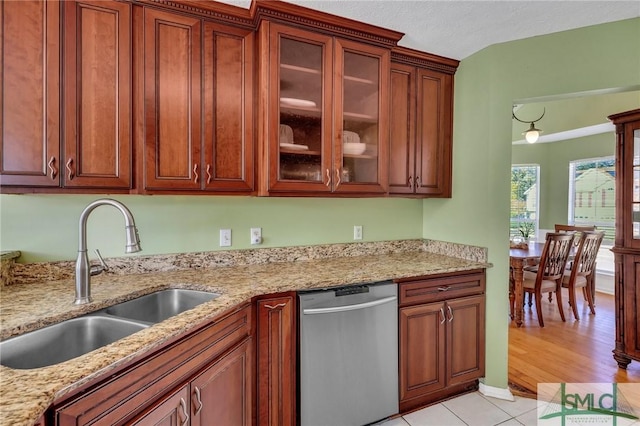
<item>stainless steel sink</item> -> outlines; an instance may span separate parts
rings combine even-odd
[[[149,294],[105,309],[102,311],[108,314],[123,318],[153,323],[157,323],[167,319],[180,313],[194,308],[199,305],[219,297],[219,294],[215,293],[184,289],[168,289]]]
[[[173,316],[216,298],[220,295],[215,293],[183,289],[163,290],[106,308],[91,314],[69,320],[0,342],[0,364],[15,369],[31,369],[53,365],[82,355],[118,340]]]
[[[30,369],[48,366],[72,359],[96,349],[107,345],[136,332],[148,327],[148,325],[135,322],[124,319],[95,315],[89,315],[72,319],[38,330],[8,339],[0,343],[0,364],[15,369]]]

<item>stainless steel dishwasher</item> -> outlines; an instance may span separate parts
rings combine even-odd
[[[390,282],[382,282],[299,293],[300,305],[300,418],[302,426],[358,426],[374,422],[399,412],[398,383],[398,366],[397,285]]]

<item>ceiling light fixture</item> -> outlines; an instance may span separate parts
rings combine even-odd
[[[525,137],[526,141],[529,143],[535,143],[538,139],[541,132],[542,134],[542,130],[536,128],[533,124],[542,119],[546,111],[546,107],[543,111],[542,115],[538,119],[531,121],[524,121],[515,116],[515,106],[513,106],[512,113],[512,117],[518,121],[527,124],[531,124],[528,130],[522,133]]]

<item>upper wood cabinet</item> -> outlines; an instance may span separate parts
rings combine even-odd
[[[8,186],[123,189],[129,190],[132,180],[131,149],[131,4],[112,1],[29,2],[2,2],[3,26],[3,62],[2,185]],[[64,35],[60,32],[61,14],[64,15]],[[65,76],[61,86],[61,68]]]
[[[0,185],[36,186],[55,187],[60,185],[61,162],[60,141],[60,55],[61,51],[60,24],[61,3],[54,1],[4,1],[0,3],[1,39],[1,65],[0,146]]]
[[[66,1],[64,5],[64,128],[64,161],[63,186],[70,188],[101,187],[108,188],[131,188],[132,182],[131,95],[131,4],[113,1]]]
[[[232,28],[190,16],[149,8],[143,8],[143,33],[137,38],[142,41],[137,50],[143,59],[143,118],[144,123],[143,146],[144,190],[205,190],[248,192],[253,191],[253,94],[253,33],[249,30]]]
[[[259,96],[259,195],[350,194],[384,194],[387,190],[390,48],[397,40],[379,43],[387,37],[394,38],[398,33],[389,34],[378,28],[373,29],[360,23],[344,22],[342,27],[334,20],[330,20],[323,14],[280,2],[257,2],[257,14],[259,18],[259,62],[260,77]],[[305,28],[287,24],[294,20],[293,14],[304,16]],[[339,28],[348,28],[350,23],[355,30],[351,34]],[[376,30],[384,32],[378,38],[371,36]],[[348,38],[355,33],[363,38]],[[368,43],[361,42],[369,37]]]
[[[459,62],[398,47],[392,50],[391,81],[390,139],[389,162],[389,194],[397,194],[436,197],[451,197],[452,161],[453,89],[453,75]]]

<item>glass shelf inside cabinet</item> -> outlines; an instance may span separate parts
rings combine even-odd
[[[323,64],[323,46],[282,36],[280,40],[279,97],[280,118],[279,161],[279,180],[296,180],[322,182],[322,138]]]
[[[634,146],[633,159],[633,198],[632,205],[633,237],[635,239],[640,239],[640,129],[634,129],[633,146]]]

